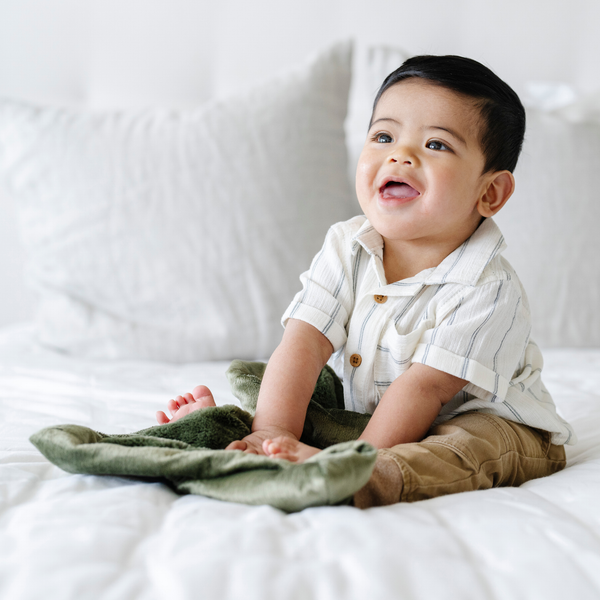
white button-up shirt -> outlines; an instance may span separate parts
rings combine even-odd
[[[335,350],[330,363],[343,380],[346,409],[372,414],[388,386],[415,361],[462,378],[469,382],[440,412],[435,425],[462,413],[473,410],[490,413],[552,433],[552,443],[575,443],[572,427],[557,415],[553,400],[541,381],[542,357],[539,348],[530,338],[531,321],[527,297],[515,272],[501,254],[506,246],[502,234],[492,219],[485,219],[472,236],[434,268],[427,269],[410,278],[387,284],[383,265],[383,239],[363,215],[331,226],[322,249],[315,257],[309,270],[300,276],[304,289],[298,293],[282,318],[283,325],[291,318],[302,320],[314,326],[328,338]]]

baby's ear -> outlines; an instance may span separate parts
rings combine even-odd
[[[509,171],[505,170],[492,173],[487,175],[487,184],[477,204],[478,212],[484,217],[490,217],[496,214],[505,204],[512,194],[515,188],[515,182],[513,174]]]

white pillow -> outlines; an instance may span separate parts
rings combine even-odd
[[[98,113],[31,106],[8,100],[0,102],[0,166],[5,187],[17,203],[23,238],[29,258],[28,279],[41,296],[37,320],[41,343],[80,356],[98,358],[142,358],[180,362],[269,356],[281,338],[280,316],[300,285],[298,279],[320,247],[329,226],[356,213],[348,180],[344,128],[351,71],[351,45],[339,44],[300,67],[238,97],[216,101],[192,111],[154,110]]]
[[[600,346],[600,237],[598,230],[600,215],[597,180],[600,163],[600,125],[596,123],[572,123],[561,117],[530,109],[527,113],[526,141],[515,174],[517,184],[515,194],[495,218],[509,244],[505,254],[520,276],[530,301],[533,320],[533,337],[542,346]]]

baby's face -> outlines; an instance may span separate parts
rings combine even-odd
[[[361,208],[371,223],[386,241],[396,240],[434,245],[439,243],[451,244],[455,237],[459,244],[476,229],[481,217],[478,208],[478,200],[487,186],[488,175],[481,175],[485,162],[479,140],[480,112],[473,102],[447,89],[418,78],[412,78],[396,84],[384,92],[374,112],[372,125],[359,160],[356,178],[356,189]]]

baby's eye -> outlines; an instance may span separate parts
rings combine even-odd
[[[385,133],[379,133],[374,136],[374,140],[379,143],[390,143],[393,141],[391,136]]]
[[[447,146],[443,143],[437,140],[431,140],[426,143],[426,148],[434,150],[449,150],[449,147]]]

